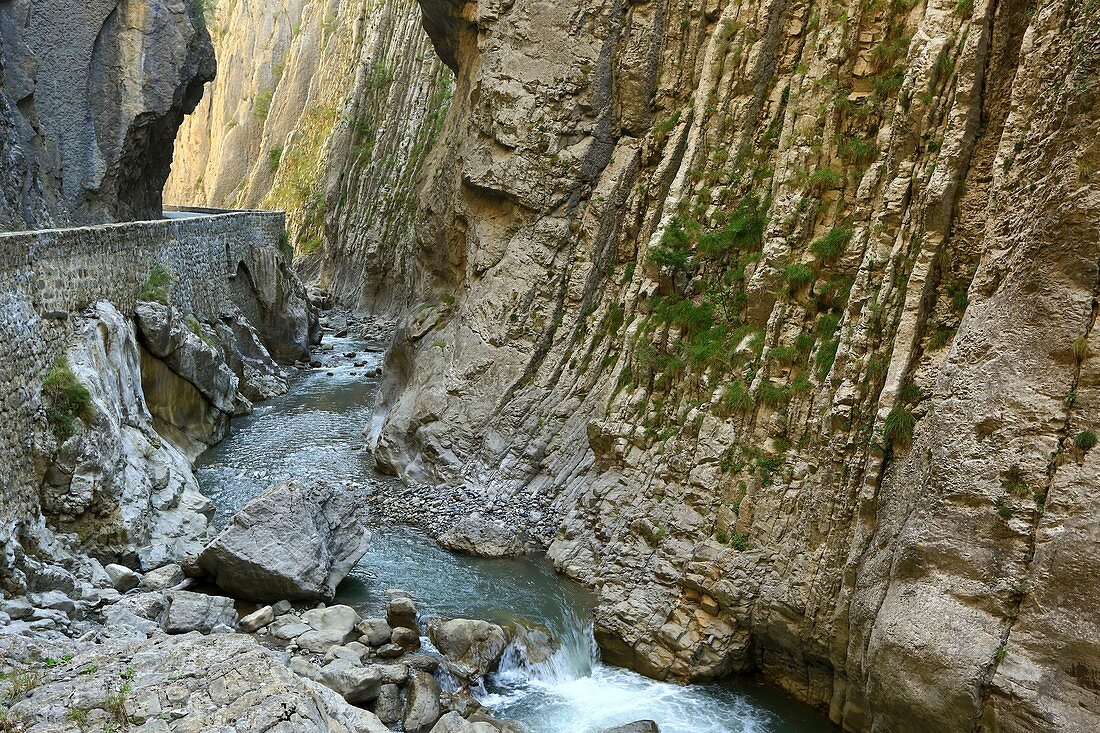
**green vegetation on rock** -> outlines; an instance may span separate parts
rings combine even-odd
[[[52,432],[60,443],[77,433],[79,421],[87,423],[92,419],[94,411],[89,390],[79,381],[73,372],[67,357],[58,357],[42,382],[42,391],[46,404],[46,416]]]

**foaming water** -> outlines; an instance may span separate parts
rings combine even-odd
[[[367,616],[381,612],[386,588],[403,588],[416,596],[421,610],[432,615],[480,618],[529,630],[526,645],[522,640],[509,646],[498,672],[475,694],[494,715],[522,722],[532,733],[596,733],[608,727],[643,719],[657,720],[663,733],[824,733],[835,730],[818,715],[767,687],[750,683],[681,686],[656,681],[601,663],[590,623],[594,599],[584,588],[557,575],[546,559],[532,558],[490,560],[453,555],[417,531],[387,526],[377,531],[370,550],[339,590],[337,601],[351,605]],[[334,351],[320,357],[323,367],[296,375],[290,393],[259,406],[253,415],[234,421],[230,436],[199,459],[196,472],[204,491],[217,505],[216,524],[223,525],[233,513],[275,481],[321,480],[355,489],[377,479],[362,430],[371,424],[377,381],[365,375],[382,361],[383,345],[350,339],[333,339]],[[545,643],[547,632],[556,641],[549,649]]]

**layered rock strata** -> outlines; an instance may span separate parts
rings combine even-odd
[[[755,669],[851,730],[1077,731],[1098,725],[1097,544],[1093,525],[1097,410],[1092,400],[1100,243],[1100,73],[1100,5],[1006,1],[834,3],[648,2],[510,3],[422,0],[426,30],[456,77],[453,105],[421,190],[416,250],[422,300],[406,314],[388,362],[377,448],[378,463],[411,480],[461,484],[459,508],[539,538],[561,570],[601,589],[597,632],[608,658],[659,677],[695,680]]]

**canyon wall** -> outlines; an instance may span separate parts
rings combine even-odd
[[[455,484],[456,512],[540,539],[560,569],[598,589],[597,635],[607,657],[655,676],[686,680],[756,670],[852,731],[1082,731],[1100,727],[1100,555],[1097,436],[1100,339],[1094,329],[1100,275],[1100,3],[1051,0],[753,0],[583,0],[566,4],[513,0],[421,0],[426,31],[456,78],[453,102],[420,188],[415,250],[420,301],[406,313],[387,365],[380,424],[374,428],[379,465],[412,480]]]
[[[27,229],[158,217],[161,209],[161,191],[168,175],[173,140],[184,115],[197,105],[205,83],[214,77],[216,66],[210,39],[197,3],[125,0],[13,0],[0,6],[0,156],[4,187],[0,200],[0,230]]]
[[[410,256],[415,202],[412,192],[423,161],[438,134],[450,97],[450,75],[438,61],[421,29],[419,11],[414,1],[382,2],[378,0],[289,0],[277,3],[258,0],[219,2],[213,26],[215,48],[223,70],[194,114],[185,123],[176,144],[175,165],[165,193],[170,202],[206,206],[286,209],[292,238],[304,270],[343,301],[362,310],[393,312],[404,302],[415,260]]]

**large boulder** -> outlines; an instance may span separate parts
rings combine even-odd
[[[295,641],[301,648],[320,653],[327,652],[332,646],[340,646],[357,638],[359,633],[356,627],[361,620],[356,611],[348,606],[336,605],[326,608],[309,610],[302,614],[302,621],[309,629],[296,637]]]
[[[382,683],[382,671],[377,667],[364,667],[361,663],[345,658],[336,658],[321,668],[321,680],[326,686],[340,694],[347,702],[359,705],[375,700],[380,694]]]
[[[437,619],[428,624],[428,635],[432,642],[449,663],[450,672],[469,682],[473,682],[497,668],[510,639],[506,631],[500,626],[482,620],[453,619],[444,621]]]
[[[271,487],[236,514],[224,531],[209,544],[199,557],[198,564],[225,591],[238,598],[264,603],[287,599],[303,601],[329,601],[334,595],[337,587],[368,549],[371,535],[363,526],[362,503],[355,494],[321,483],[306,485],[292,482]]]
[[[500,729],[488,722],[484,721],[475,722],[466,720],[458,712],[449,712],[441,718],[429,733],[499,733]]]

